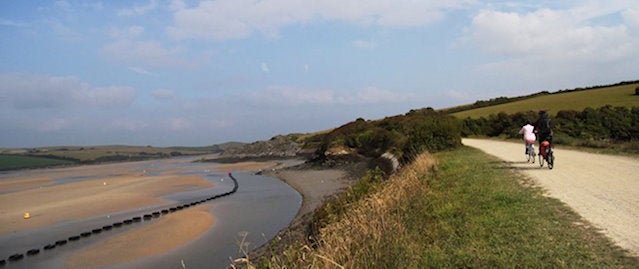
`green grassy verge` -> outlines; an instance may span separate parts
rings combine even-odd
[[[74,162],[66,160],[54,159],[49,158],[28,156],[8,155],[0,155],[0,171],[17,169],[32,168],[38,168],[51,166],[62,165],[74,164]]]
[[[635,95],[635,90],[639,84],[628,84],[596,89],[570,92],[551,94],[513,102],[454,113],[452,115],[461,119],[469,117],[472,118],[487,117],[491,114],[497,114],[500,112],[504,112],[508,114],[513,114],[518,112],[537,111],[542,109],[547,110],[554,116],[559,110],[570,110],[581,111],[588,107],[597,108],[606,105],[628,107],[636,106],[639,102],[639,95]]]
[[[610,241],[585,225],[578,215],[559,201],[543,196],[541,190],[529,186],[523,176],[502,168],[501,162],[474,149],[466,148],[458,151],[436,154],[439,163],[436,175],[428,179],[430,190],[428,195],[416,202],[423,204],[423,213],[412,216],[410,223],[425,223],[425,243],[420,263],[426,267],[521,267],[540,268],[544,267],[575,268],[631,268],[637,265],[638,260],[625,257],[624,252],[611,245]]]
[[[319,229],[317,245],[294,245],[258,267],[280,268],[636,268],[639,261],[613,245],[609,240],[584,223],[577,214],[557,200],[545,197],[540,189],[531,186],[523,176],[503,167],[500,161],[474,149],[464,147],[460,149],[436,154],[435,160],[423,155],[396,175],[374,187],[372,193],[353,202],[333,203],[331,207],[340,206],[343,210],[328,211],[337,213],[323,217],[332,220]]]

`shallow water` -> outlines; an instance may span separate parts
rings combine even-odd
[[[225,268],[232,259],[242,256],[238,243],[242,238],[239,234],[243,232],[248,233],[245,240],[249,243],[248,250],[259,246],[271,239],[277,232],[287,226],[300,208],[302,200],[301,195],[288,185],[278,179],[241,172],[233,172],[234,177],[238,180],[239,188],[235,194],[207,202],[213,205],[211,212],[216,218],[214,226],[200,237],[166,254],[143,259],[127,264],[118,265],[112,268],[182,268],[182,262],[189,268]],[[68,237],[125,219],[146,214],[183,203],[201,199],[217,194],[226,192],[233,188],[233,183],[226,174],[203,169],[204,164],[186,162],[165,164],[161,160],[140,164],[140,169],[159,174],[177,170],[180,174],[201,175],[215,184],[215,187],[172,194],[162,197],[170,201],[168,204],[144,208],[72,222],[58,224],[41,229],[23,232],[0,237],[0,259],[6,259],[14,253],[24,253],[31,248],[40,248],[40,254],[27,257],[20,261],[7,263],[3,268],[63,268],[67,257],[92,245],[120,233],[151,223],[158,219],[145,220],[98,234],[48,250],[42,250],[43,246]]]

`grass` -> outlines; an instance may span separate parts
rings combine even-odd
[[[372,188],[370,194],[351,202],[341,204],[342,211],[326,218],[333,219],[319,229],[317,244],[310,246],[297,243],[257,267],[280,268],[510,268],[514,267],[531,268],[636,268],[639,261],[613,245],[609,240],[589,226],[575,213],[559,201],[544,196],[541,190],[531,185],[523,176],[503,167],[501,162],[477,150],[465,147],[458,150],[440,153],[434,156],[422,155],[398,174]]]
[[[607,105],[627,107],[637,106],[639,103],[639,95],[634,95],[636,89],[639,84],[628,84],[597,89],[551,94],[514,102],[475,109],[455,113],[451,114],[458,118],[465,118],[469,117],[474,118],[484,117],[501,112],[512,114],[519,112],[532,111],[537,111],[543,109],[548,110],[553,117],[559,110],[570,110],[581,111],[588,107],[598,108]]]
[[[53,166],[59,165],[63,165],[74,164],[74,162],[65,160],[53,159],[49,158],[28,156],[10,155],[0,155],[0,171],[17,169],[32,168],[37,168]]]

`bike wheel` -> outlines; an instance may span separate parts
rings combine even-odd
[[[547,156],[548,158],[547,163],[548,161],[548,167],[549,169],[553,169],[554,167],[554,156],[552,151],[549,151]]]
[[[544,159],[543,155],[539,154],[541,155],[537,155],[539,156],[539,161],[540,167],[543,167],[544,163]]]

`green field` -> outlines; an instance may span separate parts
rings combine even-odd
[[[0,149],[0,170],[9,170],[16,169],[45,167],[58,165],[75,164],[84,164],[127,161],[134,161],[152,159],[165,158],[186,155],[195,155],[213,153],[217,150],[215,147],[193,147],[189,148],[185,147],[161,148],[146,146],[134,146],[113,145],[109,146],[65,146],[13,149]]]
[[[581,111],[588,107],[597,108],[607,105],[627,107],[639,106],[639,95],[635,95],[635,90],[639,84],[633,84],[614,86],[597,89],[586,90],[551,94],[514,102],[475,109],[455,113],[451,114],[458,118],[473,118],[486,117],[492,114],[497,114],[500,112],[504,112],[508,114],[513,114],[517,112],[547,110],[551,115],[555,115],[559,110],[570,110]]]
[[[34,168],[39,168],[60,165],[67,165],[74,164],[74,162],[65,160],[56,159],[41,157],[26,156],[16,155],[0,155],[0,171],[17,169]]]

